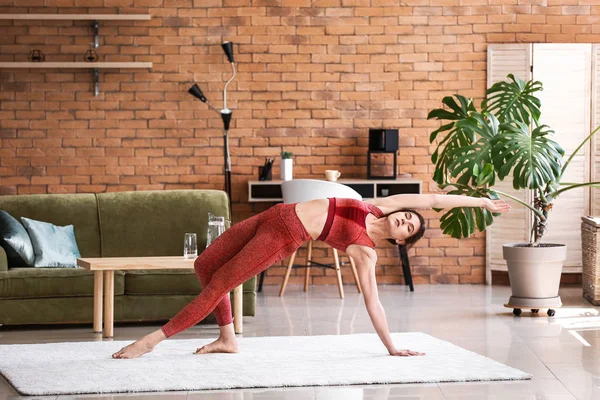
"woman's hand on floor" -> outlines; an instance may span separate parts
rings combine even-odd
[[[394,350],[390,351],[390,355],[393,356],[400,356],[404,357],[417,356],[423,356],[426,354],[424,353],[405,349],[403,350]]]

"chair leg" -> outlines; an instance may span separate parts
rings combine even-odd
[[[312,255],[312,246],[313,242],[311,239],[308,244],[308,248],[306,260],[306,269],[305,274],[304,291],[306,292],[308,289],[310,277],[310,262]]]
[[[405,282],[409,287],[411,292],[414,292],[414,288],[410,266],[408,255],[406,250],[404,247],[400,247],[400,254]]]
[[[352,257],[348,256],[351,266],[353,275],[355,280],[356,285],[359,293],[362,293],[362,289],[361,286],[357,272],[354,260],[353,261]]]
[[[336,273],[337,277],[338,287],[340,298],[344,299],[344,295],[343,286],[340,268],[339,259],[337,249],[333,248],[333,252],[335,264]]]
[[[265,270],[260,273],[260,274],[258,286],[257,292],[262,292],[263,285],[264,281],[265,273],[266,275],[266,270]]]
[[[282,284],[279,295],[280,297],[284,294],[289,278],[294,262],[297,252],[296,250],[291,256],[289,261],[288,268],[287,268],[283,283]]]

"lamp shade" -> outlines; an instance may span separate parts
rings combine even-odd
[[[195,97],[203,102],[206,102],[207,100],[203,93],[197,84],[195,84],[189,88],[188,92]]]
[[[233,50],[233,46],[232,42],[227,41],[222,43],[222,47],[230,63],[233,63],[234,61]]]
[[[224,124],[224,128],[225,130],[229,130],[232,116],[232,110],[228,109],[223,109],[219,112],[221,112],[221,116]]]

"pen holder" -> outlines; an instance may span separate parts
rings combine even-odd
[[[265,166],[259,166],[259,180],[261,181],[268,180],[268,181],[272,180],[272,168],[269,167],[267,172],[265,176]]]

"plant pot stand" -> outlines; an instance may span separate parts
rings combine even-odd
[[[556,314],[554,308],[558,308],[562,306],[560,296],[545,298],[524,298],[511,296],[508,303],[503,305],[508,308],[513,308],[513,314],[516,316],[520,316],[522,312],[522,309],[531,309],[532,314],[537,314],[540,309],[548,309],[547,314],[550,318]]]

